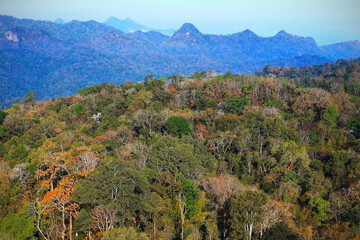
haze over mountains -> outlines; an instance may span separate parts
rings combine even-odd
[[[107,20],[105,24],[94,21],[81,22],[75,20],[65,24],[60,18],[56,23],[48,21],[36,21],[28,19],[20,19],[9,16],[0,16],[0,52],[1,56],[0,65],[0,107],[4,108],[20,100],[25,93],[31,90],[36,90],[39,100],[71,95],[80,88],[107,81],[117,83],[122,83],[127,80],[134,81],[141,81],[145,75],[153,73],[157,76],[167,76],[177,74],[187,74],[199,71],[213,69],[220,73],[229,71],[235,73],[250,73],[258,71],[267,65],[274,65],[298,67],[323,63],[360,56],[360,41],[345,42],[324,46],[318,46],[312,38],[292,35],[282,31],[272,37],[261,37],[249,30],[229,35],[202,34],[193,24],[186,23],[171,36],[168,36],[136,23],[130,19],[122,20],[111,18]]]
[[[158,29],[152,29],[136,22],[130,18],[127,18],[123,20],[121,20],[115,17],[110,17],[103,23],[105,24],[113,27],[125,33],[128,33],[138,31],[148,32],[149,31],[156,31],[169,36],[173,35],[176,30],[177,29],[168,29],[164,30]]]

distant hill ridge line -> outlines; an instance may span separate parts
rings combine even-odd
[[[302,38],[311,40],[316,42],[312,37],[308,36],[305,37],[294,34],[289,33],[284,30],[281,30],[273,36],[263,37],[248,29],[241,31],[228,34],[205,34],[203,33],[191,23],[184,23],[178,30],[172,29],[161,30],[157,29],[150,28],[136,22],[132,18],[128,17],[124,19],[120,19],[115,17],[110,17],[103,23],[93,20],[80,21],[75,19],[69,22],[65,22],[62,18],[57,18],[54,22],[46,20],[32,20],[27,18],[21,19],[6,15],[0,15],[1,18],[6,17],[13,18],[19,20],[27,20],[41,22],[55,23],[60,24],[89,23],[105,24],[106,25],[114,28],[124,33],[133,33],[137,31],[148,32],[158,32],[164,35],[173,36],[173,34],[169,35],[161,33],[164,31],[172,31],[177,32],[185,27],[190,27],[193,29],[189,32],[196,31],[202,35],[213,36],[222,36],[224,37],[236,35],[253,36],[257,38],[267,39],[268,38]],[[133,25],[139,26],[140,29],[136,30],[128,31],[124,31],[117,27],[109,23],[109,21],[121,21],[125,24],[129,22],[135,24]],[[336,43],[323,45],[321,46],[326,46],[333,45],[341,43],[359,43],[359,40],[355,40],[351,41],[347,41]]]
[[[220,73],[231,72],[235,74],[258,72],[268,65],[299,67],[310,65],[317,65],[342,59],[355,58],[360,57],[360,41],[345,42],[319,47],[312,37],[301,37],[281,31],[272,37],[261,37],[249,30],[228,35],[202,34],[192,23],[185,23],[170,36],[154,31],[138,31],[126,33],[105,24],[94,21],[80,21],[74,20],[67,23],[25,19],[20,19],[9,16],[0,15],[0,53],[2,57],[0,63],[0,107],[8,106],[17,101],[29,91],[36,90],[40,99],[49,99],[60,96],[68,96],[74,94],[76,89],[104,82],[112,82],[120,84],[128,80],[133,81],[141,81],[148,74],[159,76],[181,75],[213,69]]]

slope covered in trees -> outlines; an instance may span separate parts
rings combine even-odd
[[[353,95],[359,96],[360,90],[359,75],[360,77],[360,70],[359,66],[360,62],[360,58],[356,58],[358,59],[339,60],[334,63],[327,63],[323,65],[317,66],[309,66],[301,68],[280,67],[276,67],[268,66],[258,73],[258,75],[266,76],[271,74],[277,77],[285,77],[289,79],[292,79],[297,82],[300,86],[304,87],[321,88],[330,92],[331,93],[336,93],[342,91],[348,92]]]
[[[170,37],[154,31],[144,32],[124,33],[110,26],[94,21],[81,22],[75,20],[65,24],[58,24],[47,21],[36,21],[28,19],[19,19],[8,16],[0,16],[0,108],[4,109],[17,102],[29,91],[36,90],[38,98],[44,100],[73,95],[77,89],[94,85],[107,81],[122,85],[126,80],[134,81],[141,81],[148,73],[156,73],[157,77],[162,76],[185,74],[211,69],[221,73],[229,71],[239,74],[257,72],[267,65],[274,65],[298,67],[323,63],[360,56],[360,41],[347,42],[326,46],[318,46],[313,38],[296,36],[282,31],[272,37],[261,37],[248,30],[228,35],[203,34],[196,27],[189,23],[185,24]]]
[[[177,76],[172,77],[172,83],[166,83],[165,79],[148,76],[144,83],[116,85],[104,83],[79,90],[76,96],[56,99],[45,103],[29,101],[14,105],[4,112],[0,112],[0,192],[0,239],[238,239],[358,239],[360,232],[360,96],[350,88],[327,89],[321,85],[311,85],[322,77],[314,71],[322,67],[309,68],[310,82],[274,76],[274,72],[263,76],[226,74],[211,78],[203,78],[204,73],[196,73],[191,80],[183,81]],[[359,84],[359,61],[332,64],[327,74],[337,74],[345,65],[349,65],[349,78],[338,76],[346,85],[354,81]]]

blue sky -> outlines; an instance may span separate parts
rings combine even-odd
[[[55,20],[58,16],[66,21],[76,20],[95,20],[103,23],[108,17],[113,16],[123,19],[129,17],[140,23],[153,28],[179,28],[184,22],[192,22],[202,33],[228,34],[249,29],[261,36],[271,36],[283,29],[288,32],[296,35],[313,37],[319,45],[351,40],[360,40],[360,0],[85,0],[84,0],[0,0],[0,14],[9,15],[21,18],[27,18],[45,20]]]

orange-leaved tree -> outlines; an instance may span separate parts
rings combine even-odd
[[[49,207],[48,212],[54,211],[58,210],[61,214],[62,223],[61,234],[61,238],[65,240],[67,227],[66,222],[67,215],[69,218],[69,239],[72,239],[72,219],[76,212],[79,207],[78,204],[73,202],[72,199],[71,194],[74,190],[76,186],[76,182],[73,176],[65,176],[61,181],[57,187],[53,190],[49,191],[44,197],[42,201],[43,204],[48,204]]]

